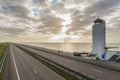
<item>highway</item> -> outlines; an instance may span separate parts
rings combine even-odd
[[[100,67],[94,65],[86,64],[88,63],[83,63],[79,61],[74,60],[66,58],[56,55],[45,52],[38,50],[34,49],[34,48],[22,45],[18,45],[18,46],[22,46],[21,47],[30,51],[34,53],[38,54],[47,58],[60,64],[66,65],[73,68],[74,69],[87,73],[92,75],[103,80],[120,80],[120,72],[115,71],[108,69]]]
[[[2,76],[2,80],[66,80],[59,75],[54,72],[44,65],[39,62],[35,59],[20,49],[15,46],[16,45],[10,44],[9,49],[8,47],[7,55],[5,63],[4,70]]]

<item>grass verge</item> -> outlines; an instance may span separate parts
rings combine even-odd
[[[0,60],[1,60],[5,52],[8,45],[8,43],[1,43],[0,46]]]
[[[2,60],[4,56],[6,50],[8,46],[8,43],[1,43],[0,46],[0,63],[1,61],[4,62]],[[4,69],[2,69],[4,66],[4,63],[1,63],[0,66],[1,64],[0,69],[1,69],[0,72],[0,80],[3,80],[1,79],[2,71]],[[3,66],[2,66],[2,65],[3,65]]]

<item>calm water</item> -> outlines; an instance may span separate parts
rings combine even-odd
[[[88,52],[91,52],[92,49],[92,44],[91,43],[66,43],[65,45],[64,43],[23,43],[28,45],[39,46],[39,47],[49,48],[49,49],[55,49],[55,50],[63,50],[63,51],[74,52],[74,51],[88,51]],[[109,43],[107,44],[108,47],[119,47],[119,48],[113,49],[114,50],[120,51],[120,43]],[[111,50],[112,50],[112,49]]]

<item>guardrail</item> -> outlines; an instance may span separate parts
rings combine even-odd
[[[93,60],[82,58],[78,58],[73,56],[69,56],[64,54],[58,54],[58,51],[54,50],[47,49],[43,48],[39,49],[37,47],[37,49],[34,47],[33,46],[34,49],[39,50],[45,52],[46,52],[60,56],[72,59],[86,63],[95,65],[101,67],[113,70],[118,71],[120,72],[120,66],[116,66],[111,64],[106,63],[108,62],[103,61],[99,61]]]
[[[53,54],[67,58],[68,58],[82,62],[94,65],[105,68],[113,70],[120,72],[120,66],[116,66],[112,64],[108,64],[107,62],[103,61],[99,61],[87,59],[83,58],[78,58],[73,56],[69,56],[64,54],[57,53],[59,52],[56,50],[54,50],[43,48],[32,46],[25,45],[23,46],[31,47],[31,48],[45,52]]]
[[[8,48],[8,46],[0,62],[0,73],[1,73],[3,68],[6,57]]]
[[[62,64],[56,63],[56,62],[51,60],[47,58],[37,54],[24,48],[20,46],[16,45],[18,47],[23,50],[31,53],[31,52],[35,54],[32,54],[39,58],[48,63],[58,68],[59,69],[64,71],[73,76],[78,80],[103,80],[96,77],[81,71],[75,69],[69,66]]]

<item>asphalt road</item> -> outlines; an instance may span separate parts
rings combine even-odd
[[[4,70],[2,76],[2,80],[64,80],[64,78],[63,78],[48,68],[33,58],[29,55],[24,52],[15,46],[11,44],[10,44],[7,55],[6,59],[5,64]]]
[[[47,58],[56,62],[60,64],[63,64],[73,68],[77,70],[85,72],[94,76],[101,79],[106,80],[120,80],[120,72],[115,71],[104,68],[99,67],[94,65],[86,64],[88,63],[83,63],[79,61],[74,60],[66,58],[56,55],[44,52],[34,49],[31,47],[24,46],[22,45],[18,45],[28,50],[38,54]]]

